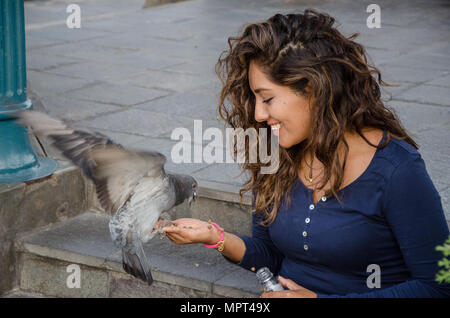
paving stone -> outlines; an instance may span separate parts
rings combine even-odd
[[[156,98],[168,95],[168,92],[150,88],[136,87],[128,84],[100,83],[94,85],[90,85],[87,87],[72,91],[67,93],[66,96],[72,98],[82,100],[92,101],[100,103],[122,106],[129,106],[149,101]]]
[[[175,57],[159,56],[152,54],[151,50],[146,50],[142,49],[137,51],[129,52],[131,51],[122,51],[122,54],[112,55],[113,56],[99,54],[99,56],[90,56],[90,59],[101,60],[110,64],[117,65],[125,65],[139,68],[142,72],[143,69],[154,70],[160,70],[179,65],[185,61],[184,59]]]
[[[153,137],[170,137],[172,130],[178,127],[186,127],[187,124],[192,123],[192,119],[166,114],[147,111],[136,109],[130,109],[120,112],[96,117],[95,119],[77,122],[78,126],[89,127],[95,129],[99,128],[115,132],[125,133],[129,133],[137,135]]]
[[[192,117],[198,119],[204,119],[215,120],[218,115],[218,99],[211,95],[192,92],[188,92],[186,93],[177,93],[136,106],[136,108],[158,112],[163,112],[188,117]]]
[[[407,54],[413,51],[421,48],[425,48],[434,43],[446,40],[448,36],[443,32],[431,32],[427,29],[416,28],[412,27],[404,28],[398,28],[394,30],[390,30],[387,35],[383,27],[373,36],[367,36],[367,41],[371,46],[388,49],[393,48],[400,51],[403,54]]]
[[[390,84],[395,85],[397,86],[381,86],[381,97],[383,101],[388,102],[392,100],[392,99],[396,99],[398,95],[405,91],[420,85],[420,84],[408,82],[391,81],[386,83]],[[382,77],[383,81],[385,81],[386,80]]]
[[[450,134],[450,124],[447,123],[446,125],[438,126],[432,128],[421,132],[417,137],[416,140],[420,147],[419,150],[426,164],[427,170],[438,191],[445,191],[450,185],[447,173],[443,173],[450,170],[450,164],[448,159],[450,155],[450,148],[448,145],[448,139],[442,138],[442,136]],[[444,210],[448,211],[449,207],[446,200],[443,204]]]
[[[439,193],[441,197],[443,207],[446,218],[450,224],[450,209],[448,208],[450,205],[450,187],[440,192]]]
[[[126,78],[121,82],[129,85],[153,88],[160,88],[177,92],[186,92],[191,91],[201,86],[206,84],[215,79],[204,77],[197,75],[174,72],[160,71],[155,70],[142,73],[135,76]]]
[[[450,122],[450,109],[442,106],[436,106],[396,100],[393,100],[385,104],[394,110],[400,119],[405,128],[412,132],[417,133],[424,130]]]
[[[69,42],[69,40],[51,39],[48,38],[31,35],[29,36],[27,32],[26,37],[26,48],[27,50],[31,50],[42,49],[47,50],[49,47],[56,46]]]
[[[80,61],[72,58],[67,58],[53,55],[45,54],[36,51],[32,51],[27,51],[27,55],[26,59],[27,69],[30,70],[43,71],[51,69],[59,66],[77,63]]]
[[[213,288],[213,292],[219,294],[229,297],[240,297],[236,294],[236,290],[242,290],[248,293],[246,296],[249,297],[257,297],[262,294],[261,287],[256,277],[255,273],[242,268],[240,268],[225,276],[219,280],[215,282]]]
[[[428,85],[424,84],[413,88],[411,88],[397,95],[396,99],[416,102],[428,104],[433,104],[445,106],[450,106],[450,102],[448,96],[448,88],[440,86]]]
[[[409,67],[398,66],[394,64],[387,63],[380,66],[380,70],[382,75],[383,80],[389,83],[405,82],[418,83],[422,83],[428,81],[432,79],[438,78],[448,73],[448,71],[423,68]]]
[[[418,51],[411,50],[410,54],[405,55],[396,57],[392,59],[389,63],[404,67],[416,67],[422,69],[426,69],[443,70],[450,71],[450,58],[448,54],[449,50],[448,47],[437,45],[442,42],[438,42],[434,50],[432,45],[427,47],[422,51]],[[442,49],[442,53],[437,53],[441,51]]]
[[[142,72],[142,68],[128,65],[113,65],[96,61],[97,62],[83,62],[67,65],[59,66],[47,71],[50,73],[62,75],[85,79],[88,80],[107,81],[111,81],[120,83],[120,80],[124,78],[133,76]]]
[[[89,39],[93,39],[103,37],[109,33],[103,31],[86,29],[82,27],[80,28],[75,28],[71,29],[66,26],[60,26],[56,27],[48,28],[36,30],[31,30],[27,31],[27,36],[32,38],[37,37],[60,41],[61,42],[76,42]],[[61,17],[65,18],[63,14]]]
[[[444,75],[446,76],[439,77],[427,82],[427,84],[436,86],[440,86],[450,88],[450,74],[448,75]]]
[[[207,76],[211,78],[217,77],[215,70],[215,65],[218,60],[218,56],[212,58],[193,61],[182,59],[182,63],[175,64],[175,65],[164,68],[164,70],[168,71],[191,74],[196,75],[203,75]]]
[[[109,58],[113,58],[117,56],[123,56],[124,54],[137,52],[134,50],[128,50],[124,48],[117,48],[105,47],[99,44],[99,38],[94,41],[72,42],[41,48],[38,48],[31,50],[30,54],[48,54],[54,56],[77,59],[78,60],[97,61],[101,62]]]
[[[27,73],[27,79],[30,83],[30,87],[35,91],[40,98],[50,96],[60,95],[69,91],[89,86],[95,81],[83,79],[78,79],[67,76],[52,74],[44,72],[40,72],[29,70]]]
[[[52,116],[69,121],[74,121],[83,120],[103,114],[105,114],[121,110],[121,107],[117,106],[103,104],[90,101],[83,101],[70,98],[63,94],[56,96],[50,96],[42,98],[41,101],[45,107],[45,111]]]

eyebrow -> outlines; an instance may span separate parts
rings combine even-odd
[[[254,92],[257,94],[261,92],[262,91],[268,91],[271,89],[265,88],[258,88],[257,90],[256,88]]]

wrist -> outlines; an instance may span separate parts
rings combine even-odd
[[[221,231],[215,227],[210,224],[208,224],[208,228],[209,236],[207,242],[203,242],[206,244],[211,245],[217,244],[220,240],[221,236]]]
[[[208,222],[208,230],[212,230],[211,232],[216,232],[214,236],[216,236],[218,230],[220,235],[219,239],[212,244],[207,244],[203,243],[204,246],[210,248],[214,248],[221,252],[224,248],[224,229],[222,228],[218,225],[210,220]],[[216,228],[217,231],[214,231],[212,227]]]

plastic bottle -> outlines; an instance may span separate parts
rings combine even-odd
[[[274,277],[272,272],[266,267],[262,267],[256,272],[256,276],[258,280],[261,284],[265,292],[276,291],[283,291],[284,289],[282,285],[279,282],[276,277]]]

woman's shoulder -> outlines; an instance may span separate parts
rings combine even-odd
[[[384,159],[386,165],[390,165],[394,168],[401,164],[421,157],[420,152],[412,145],[406,141],[398,138],[394,136],[390,135],[388,144],[384,148],[379,150],[379,157]],[[383,143],[388,137],[386,131],[383,139]]]
[[[427,168],[419,150],[406,141],[389,135],[389,142],[383,149],[379,149],[377,154],[378,158],[376,166],[377,167],[376,172],[382,175],[387,182],[395,174],[396,176],[408,174],[427,175]],[[383,137],[386,139],[387,135]]]

